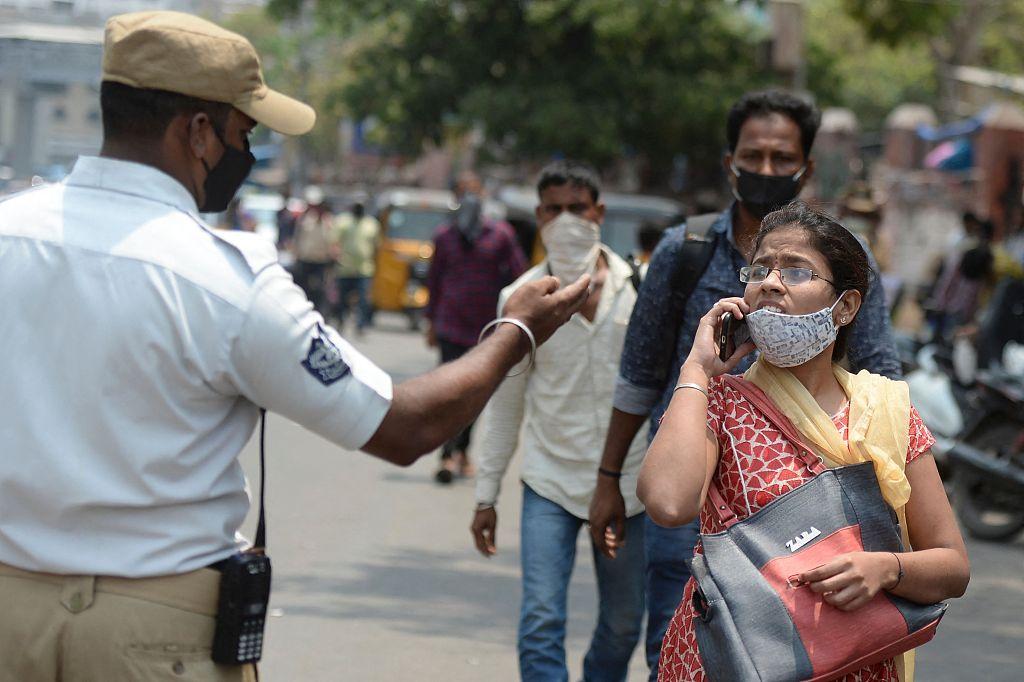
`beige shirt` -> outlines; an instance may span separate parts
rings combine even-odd
[[[331,246],[333,238],[333,216],[326,212],[321,215],[312,210],[308,210],[298,221],[294,241],[297,260],[314,263],[327,263],[331,261]]]
[[[482,454],[478,457],[477,502],[495,503],[502,478],[521,440],[523,455],[522,480],[543,497],[559,505],[572,514],[585,520],[596,485],[598,468],[611,413],[613,395],[625,333],[637,295],[629,280],[632,268],[606,247],[601,247],[610,267],[593,323],[577,313],[537,350],[536,365],[523,374],[505,379],[489,403],[483,417],[484,438]],[[629,517],[644,510],[636,495],[636,478],[646,450],[647,430],[646,423],[633,441],[624,465],[621,488]],[[501,292],[499,312],[515,288],[549,273],[546,260],[530,270]]]
[[[376,251],[380,236],[380,223],[371,216],[364,216],[357,221],[351,212],[338,217],[335,223],[335,239],[340,249],[340,254],[337,261],[336,272],[340,277],[372,277],[375,272]]]

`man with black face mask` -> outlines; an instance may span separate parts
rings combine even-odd
[[[674,390],[678,369],[689,353],[699,320],[720,298],[744,294],[737,272],[745,265],[763,216],[795,198],[814,173],[810,151],[821,118],[815,106],[783,91],[749,92],[731,107],[726,124],[728,150],[722,162],[735,202],[715,217],[707,232],[707,244],[688,242],[686,225],[667,230],[652,257],[627,330],[611,417],[599,471],[620,472],[633,438],[645,420],[650,420],[649,436],[652,440]],[[643,530],[647,568],[646,588],[648,609],[647,654],[652,680],[656,679],[662,638],[680,600],[689,574],[687,562],[692,555],[697,533],[696,524],[670,529],[661,528],[648,519]],[[891,377],[899,377],[899,367],[881,287],[872,286],[851,332],[848,356],[854,371],[863,368]],[[595,472],[598,482],[590,509],[591,533],[596,549],[612,557],[625,539],[625,507],[615,475]],[[749,355],[734,371],[745,371],[754,357]],[[614,534],[606,536],[605,529],[610,527]]]
[[[252,666],[223,663],[259,657],[249,616],[265,614],[266,581],[247,584],[247,575],[270,575],[262,547],[250,548],[236,534],[250,506],[239,456],[265,408],[278,412],[346,449],[363,451],[404,466],[437,447],[474,419],[507,372],[571,316],[587,297],[587,275],[561,289],[553,276],[516,290],[485,340],[456,362],[398,385],[330,328],[278,262],[274,244],[252,233],[215,231],[202,222],[199,211],[220,211],[227,205],[252,166],[247,137],[257,122],[287,135],[311,130],[316,116],[311,107],[266,88],[255,49],[245,38],[189,14],[144,11],[112,18],[106,26],[101,93],[104,139],[100,156],[79,158],[67,180],[0,200],[0,435],[0,680],[240,680],[252,676]],[[219,628],[217,664],[212,659],[216,616],[245,630]],[[223,584],[253,588],[220,593]]]

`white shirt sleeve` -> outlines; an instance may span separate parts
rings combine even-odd
[[[232,378],[240,393],[259,406],[283,415],[346,449],[360,449],[376,431],[390,407],[392,396],[391,377],[356,350],[333,329],[326,325],[303,293],[279,265],[262,270],[254,284],[253,295],[244,323],[230,350]]]
[[[495,504],[500,491],[501,481],[516,450],[525,409],[525,396],[530,370],[522,374],[504,379],[488,403],[481,421],[485,429],[482,452],[477,458],[476,502]],[[511,372],[518,372],[529,362],[529,358],[523,358]]]
[[[478,503],[495,504],[500,492],[501,481],[516,450],[525,410],[525,398],[528,379],[532,370],[525,370],[529,362],[529,357],[525,357],[509,372],[515,376],[506,377],[492,396],[481,418],[481,423],[484,429],[483,452],[477,458],[476,499]],[[509,296],[520,282],[516,282],[501,291],[497,309],[499,318]]]

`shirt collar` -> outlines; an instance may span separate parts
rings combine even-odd
[[[601,243],[600,247],[602,252],[605,256],[608,267],[608,278],[605,283],[611,284],[611,289],[617,293],[633,275],[633,268],[623,259],[616,254],[606,245]]]
[[[194,216],[198,216],[198,208],[194,197],[179,181],[162,171],[150,165],[103,157],[89,156],[80,156],[64,182],[67,186],[92,187],[149,199],[165,204],[170,205]]]

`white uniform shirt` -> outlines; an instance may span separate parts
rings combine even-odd
[[[260,406],[283,414],[347,449],[358,449],[373,435],[390,406],[391,379],[326,326],[277,261],[274,246],[254,234],[211,230],[200,221],[194,199],[179,182],[151,166],[83,156],[64,183],[25,192],[0,202],[0,539],[0,562],[34,571],[138,577],[180,573],[203,567],[236,551],[249,501],[237,456],[252,434]]]
[[[586,519],[596,486],[597,474],[612,407],[612,399],[627,325],[637,296],[630,281],[631,267],[606,247],[601,247],[609,268],[593,323],[578,312],[536,351],[536,366],[525,373],[504,380],[486,408],[481,425],[485,429],[482,454],[478,458],[476,501],[492,503],[497,499],[502,478],[517,447],[522,427],[522,480],[543,497],[554,502],[578,518]],[[629,517],[644,510],[636,494],[636,480],[647,445],[647,427],[646,423],[632,442],[619,483]],[[528,271],[500,293],[499,312],[514,289],[549,273],[546,260]]]

